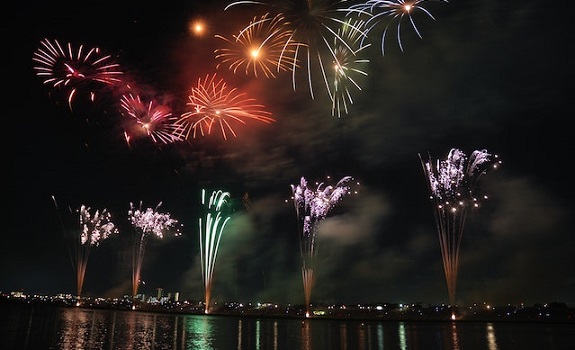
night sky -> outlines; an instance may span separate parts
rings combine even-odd
[[[575,249],[573,191],[571,174],[573,97],[568,88],[574,76],[566,10],[537,1],[457,1],[424,3],[436,20],[420,15],[414,18],[423,38],[417,37],[406,18],[402,31],[403,53],[399,50],[394,31],[386,39],[386,55],[381,55],[381,28],[369,35],[367,75],[347,114],[332,117],[330,101],[321,92],[321,80],[313,80],[318,90],[313,100],[304,83],[293,89],[290,74],[279,74],[277,78],[253,77],[216,66],[214,51],[221,43],[213,35],[231,36],[241,29],[254,17],[265,13],[266,7],[240,5],[224,11],[227,1],[160,3],[151,7],[140,2],[118,8],[116,2],[86,1],[69,6],[43,2],[7,14],[4,74],[5,118],[4,147],[8,176],[4,186],[7,195],[0,255],[0,292],[76,293],[71,243],[73,211],[83,204],[95,209],[107,209],[120,232],[91,250],[84,285],[84,295],[119,297],[131,292],[131,255],[133,230],[127,216],[130,203],[159,208],[183,224],[181,236],[147,240],[140,291],[151,295],[160,287],[185,299],[203,300],[197,221],[201,213],[200,190],[230,191],[231,218],[223,234],[215,268],[213,301],[303,303],[297,224],[290,184],[298,184],[302,176],[311,181],[352,176],[361,183],[358,195],[344,198],[323,222],[318,235],[319,274],[311,301],[328,303],[395,302],[448,303],[448,297],[432,204],[419,154],[444,159],[452,147],[468,153],[481,148],[499,155],[504,164],[481,178],[477,189],[491,198],[467,217],[462,243],[456,298],[460,305],[485,301],[498,304],[561,302],[575,305]],[[126,144],[113,93],[93,105],[79,102],[72,111],[63,97],[36,75],[32,56],[44,38],[74,45],[97,46],[115,57],[127,80],[179,112],[185,104],[190,86],[214,72],[261,102],[276,120],[270,124],[253,121],[235,127],[238,136],[223,140],[220,132],[172,145],[157,145],[145,138]],[[209,25],[203,38],[190,34],[188,24],[199,17]],[[247,194],[250,206],[241,200]]]

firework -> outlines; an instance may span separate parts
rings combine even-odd
[[[248,192],[246,192],[242,197],[242,202],[245,208],[248,213],[253,213],[253,209],[251,200]]]
[[[289,1],[271,1],[266,3],[258,1],[236,1],[227,6],[225,10],[238,5],[264,5],[281,17],[291,34],[284,43],[285,50],[279,58],[279,62],[286,60],[288,64],[292,64],[292,84],[294,91],[296,87],[296,72],[303,70],[307,76],[308,86],[311,98],[314,99],[314,91],[312,84],[316,74],[321,76],[328,94],[331,96],[330,86],[326,70],[336,59],[332,45],[334,37],[336,42],[348,46],[344,38],[338,35],[337,30],[346,23],[345,17],[354,12],[358,14],[369,15],[364,11],[347,7],[347,1],[334,1],[320,0],[316,1],[306,0],[291,0]],[[367,36],[363,28],[354,27],[349,29],[357,31],[359,36]]]
[[[111,214],[105,209],[100,211],[96,210],[92,216],[91,209],[82,204],[78,210],[79,216],[80,233],[79,237],[76,241],[76,268],[77,290],[77,294],[80,299],[81,295],[89,256],[92,247],[97,247],[103,240],[107,239],[110,235],[118,233],[118,230],[111,220]]]
[[[188,23],[188,30],[189,34],[194,36],[197,37],[202,37],[206,35],[209,31],[208,23],[202,19],[198,18],[191,20]]]
[[[216,66],[218,67],[222,64],[226,64],[235,74],[239,70],[244,70],[246,75],[252,75],[256,77],[263,75],[268,78],[273,78],[277,72],[291,70],[295,65],[292,59],[293,49],[289,39],[292,34],[282,16],[277,15],[271,19],[267,13],[260,18],[255,17],[251,23],[237,35],[233,35],[233,40],[228,39],[220,35],[216,35],[216,37],[225,41],[226,47],[215,50],[215,58],[221,62]],[[285,55],[290,55],[282,59],[281,58]]]
[[[334,186],[325,186],[324,183],[319,183],[314,191],[308,185],[308,181],[302,176],[299,185],[291,185],[294,204],[300,230],[300,252],[302,260],[302,276],[307,315],[309,316],[309,309],[312,291],[315,280],[314,272],[315,268],[315,259],[317,254],[316,243],[318,227],[322,220],[326,218],[330,210],[338,203],[342,200],[344,196],[350,193],[350,183],[352,180],[352,176],[345,176]]]
[[[153,100],[146,102],[139,95],[127,94],[123,94],[120,99],[121,109],[121,114],[126,117],[125,132],[125,138],[129,145],[132,139],[143,136],[151,138],[154,143],[159,144],[167,144],[183,140],[181,134],[181,128],[176,123],[178,118],[171,113],[169,107],[157,104]]]
[[[232,88],[223,79],[219,79],[216,74],[211,75],[207,75],[205,79],[199,79],[197,85],[191,89],[188,105],[191,110],[182,114],[176,123],[181,126],[184,137],[189,139],[191,132],[195,139],[199,131],[202,136],[207,135],[212,133],[214,126],[219,128],[224,139],[227,140],[227,132],[231,133],[235,138],[237,136],[231,124],[246,124],[246,120],[253,120],[266,123],[270,123],[275,121],[265,109],[263,105],[257,103],[255,99],[248,97],[245,93],[239,92],[237,88]]]
[[[362,38],[357,30],[352,29],[365,26],[363,21],[354,21],[350,19],[339,29],[337,37],[345,38],[346,45],[334,38],[334,50],[333,77],[331,81],[333,85],[331,90],[332,108],[332,114],[341,117],[342,110],[345,114],[349,113],[348,106],[353,103],[352,95],[350,88],[361,90],[359,79],[369,75],[364,71],[364,67],[369,63],[368,59],[358,57],[369,45],[362,45]]]
[[[155,209],[149,208],[143,210],[141,201],[138,209],[131,202],[128,214],[129,220],[134,229],[133,266],[132,282],[133,290],[133,297],[137,295],[139,286],[141,279],[141,271],[147,237],[151,235],[161,239],[168,233],[180,236],[178,221],[172,218],[170,213],[159,213],[157,209],[161,206],[161,202],[157,205]]]
[[[490,169],[496,169],[501,163],[497,155],[490,154],[485,150],[475,150],[468,158],[464,152],[455,148],[450,150],[447,159],[433,163],[430,156],[428,161],[424,161],[420,157],[424,172],[427,178],[431,194],[430,198],[434,202],[435,208],[434,212],[439,238],[441,251],[448,290],[450,304],[455,306],[455,296],[460,252],[460,248],[465,220],[470,208],[477,208],[482,200],[475,193],[475,187],[480,177]]]
[[[382,56],[385,52],[385,41],[387,33],[393,23],[397,23],[396,30],[398,44],[401,51],[403,52],[403,47],[401,39],[401,26],[406,17],[408,18],[411,26],[419,38],[423,38],[415,23],[414,16],[415,12],[420,12],[435,20],[434,16],[422,5],[431,1],[449,2],[446,0],[370,0],[363,3],[352,6],[352,8],[369,12],[373,15],[367,21],[367,26],[372,29],[380,22],[387,22],[383,30],[381,44]]]
[[[105,55],[98,47],[90,48],[80,45],[76,50],[70,42],[64,47],[56,40],[43,39],[40,43],[40,47],[33,53],[34,69],[37,75],[43,79],[43,83],[63,90],[67,95],[68,105],[72,110],[72,102],[79,93],[87,93],[91,101],[94,102],[97,92],[104,87],[116,85],[122,82],[121,78],[123,73],[119,68],[119,64],[115,63],[110,55]]]
[[[201,203],[205,209],[205,220],[201,217],[199,218],[200,240],[200,250],[202,270],[202,274],[205,290],[205,313],[209,313],[209,308],[211,297],[211,292],[213,281],[213,274],[219,246],[223,231],[230,217],[222,214],[222,210],[228,202],[230,194],[221,190],[213,191],[208,200],[204,188],[201,194]]]

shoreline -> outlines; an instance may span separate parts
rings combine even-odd
[[[79,305],[61,300],[45,300],[17,298],[0,298],[0,306],[7,305],[26,305],[32,307],[78,308],[88,310],[102,310],[189,316],[233,317],[242,318],[270,318],[299,320],[303,322],[308,321],[331,321],[376,322],[433,322],[466,323],[474,322],[509,323],[575,324],[575,308],[564,307],[544,308],[543,313],[541,308],[527,307],[516,309],[502,307],[489,310],[479,310],[455,308],[455,318],[452,318],[452,309],[448,307],[433,306],[426,308],[414,308],[407,311],[394,309],[386,310],[380,310],[352,308],[347,307],[344,313],[340,310],[326,310],[322,307],[314,307],[315,315],[307,316],[300,306],[265,308],[237,308],[233,309],[219,308],[207,313],[198,307],[183,307],[177,304],[171,303],[163,305],[140,303],[136,307],[123,303],[101,303],[97,304],[85,303]]]

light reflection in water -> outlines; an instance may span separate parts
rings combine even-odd
[[[65,312],[63,316],[62,332],[59,337],[59,341],[64,347],[77,348],[84,348],[88,347],[83,336],[83,335],[87,333],[88,318],[85,310],[73,309],[69,312]]]
[[[237,331],[238,335],[237,339],[238,345],[238,350],[241,350],[242,348],[242,321],[240,318],[238,321],[238,329]]]
[[[277,350],[278,348],[278,324],[277,320],[275,320],[273,326],[273,336],[274,350]]]
[[[114,335],[116,332],[116,317],[117,313],[115,312],[113,312],[112,316],[112,320],[110,330],[110,349],[113,349],[114,347]]]
[[[104,343],[106,334],[105,327],[105,323],[101,315],[92,310],[91,311],[74,308],[63,314],[61,328],[59,332],[58,340],[62,347],[71,349],[98,348]]]
[[[378,348],[379,350],[383,350],[384,348],[384,333],[383,326],[382,324],[378,324],[377,327],[377,336]]]
[[[359,346],[358,350],[363,350],[365,349],[366,341],[366,332],[365,327],[366,327],[364,323],[362,323],[358,326],[358,330],[359,336],[358,335],[359,341]],[[371,348],[371,346],[368,347]]]
[[[346,350],[347,348],[347,329],[346,324],[342,324],[341,326],[340,324],[340,340],[341,348],[342,350]]]
[[[310,324],[308,320],[304,320],[301,324],[302,328],[301,338],[302,342],[302,350],[310,350],[312,349],[312,345],[310,329]]]
[[[187,318],[186,322],[187,336],[186,349],[203,350],[210,350],[214,349],[213,344],[214,337],[213,332],[213,327],[211,323],[211,319],[204,317],[192,316]]]
[[[261,323],[259,319],[256,322],[256,350],[260,350],[261,346]]]
[[[178,326],[180,317],[176,317],[175,319],[175,323],[173,327],[173,331],[172,338],[173,340],[172,345],[172,349],[177,349],[177,344]]]
[[[491,350],[498,350],[498,346],[497,345],[495,331],[494,327],[492,323],[487,323],[486,329],[486,333],[488,349]]]
[[[32,329],[32,326],[34,318],[34,312],[35,308],[30,311],[30,315],[29,320],[26,329],[26,335],[24,343],[24,348],[28,348],[28,342],[30,338],[30,333]]]
[[[276,350],[280,347],[279,343],[280,339],[277,320],[269,321],[265,319],[246,320],[238,319],[237,324],[237,350],[241,350],[243,348],[251,350],[257,350],[261,349],[265,350],[270,349]]]
[[[407,348],[407,342],[406,331],[404,322],[400,322],[399,325],[399,346],[401,350],[406,350]]]
[[[459,350],[459,342],[457,330],[456,322],[452,322],[452,336],[453,350]]]
[[[154,349],[196,350],[235,349],[242,350],[275,350],[279,349],[308,350],[338,349],[377,350],[436,350],[440,349],[455,350],[498,350],[502,348],[515,348],[530,349],[553,348],[558,343],[567,348],[574,343],[560,334],[565,331],[560,327],[545,329],[552,334],[546,338],[540,337],[538,325],[503,325],[495,323],[437,322],[362,322],[336,320],[245,318],[219,317],[200,315],[171,315],[119,310],[106,310],[75,308],[36,308],[28,306],[23,310],[8,309],[0,303],[0,320],[5,327],[0,327],[0,348],[31,350],[45,348],[68,350],[84,349],[127,350]],[[516,332],[517,336],[500,337],[510,332]]]
[[[122,314],[125,319],[120,323],[126,328],[118,329],[118,333],[122,335],[115,337],[118,341],[117,349],[118,348],[129,350],[152,349],[154,346],[155,338],[156,315],[143,314],[136,312],[127,312]]]

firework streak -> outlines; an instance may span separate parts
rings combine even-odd
[[[138,209],[131,202],[128,214],[130,222],[134,228],[134,232],[133,269],[132,279],[133,293],[134,298],[138,294],[138,290],[141,279],[141,273],[142,265],[145,249],[146,238],[150,235],[162,239],[166,233],[173,232],[176,237],[180,235],[177,225],[178,221],[171,218],[169,213],[161,213],[156,210],[161,206],[161,202],[157,205],[155,209],[149,208],[143,211],[141,201]]]
[[[107,239],[110,235],[118,233],[118,231],[111,219],[111,215],[105,208],[102,211],[96,210],[93,216],[90,212],[90,208],[82,204],[78,211],[79,215],[80,233],[79,240],[75,240],[78,244],[76,248],[77,295],[80,298],[82,294],[82,290],[85,277],[89,254],[92,247],[97,247],[103,240]]]
[[[302,275],[307,313],[309,317],[309,308],[311,299],[311,295],[315,280],[314,274],[316,253],[316,238],[319,225],[322,220],[326,218],[329,212],[350,190],[349,183],[353,178],[350,176],[345,176],[334,186],[324,186],[324,183],[320,183],[314,191],[308,185],[308,181],[302,176],[299,185],[291,185],[294,204],[300,230],[300,252],[302,260]]]
[[[435,219],[439,236],[440,245],[447,285],[450,304],[455,306],[455,298],[461,241],[466,217],[471,207],[478,208],[480,203],[480,198],[476,197],[475,188],[480,176],[484,174],[490,169],[495,169],[501,164],[497,155],[493,155],[484,150],[475,150],[468,158],[464,152],[455,148],[450,150],[446,160],[439,160],[434,164],[429,156],[429,161],[424,161],[420,157],[424,172],[427,178],[431,194],[430,198],[435,203]],[[484,195],[482,199],[488,199]]]
[[[208,200],[206,197],[206,192],[203,188],[201,195],[201,203],[205,209],[205,220],[201,217],[199,218],[200,240],[200,250],[202,270],[202,274],[205,290],[205,313],[208,314],[211,298],[211,293],[213,282],[213,276],[215,264],[219,246],[223,231],[230,217],[223,214],[222,211],[229,198],[230,194],[221,190],[213,191]]]

